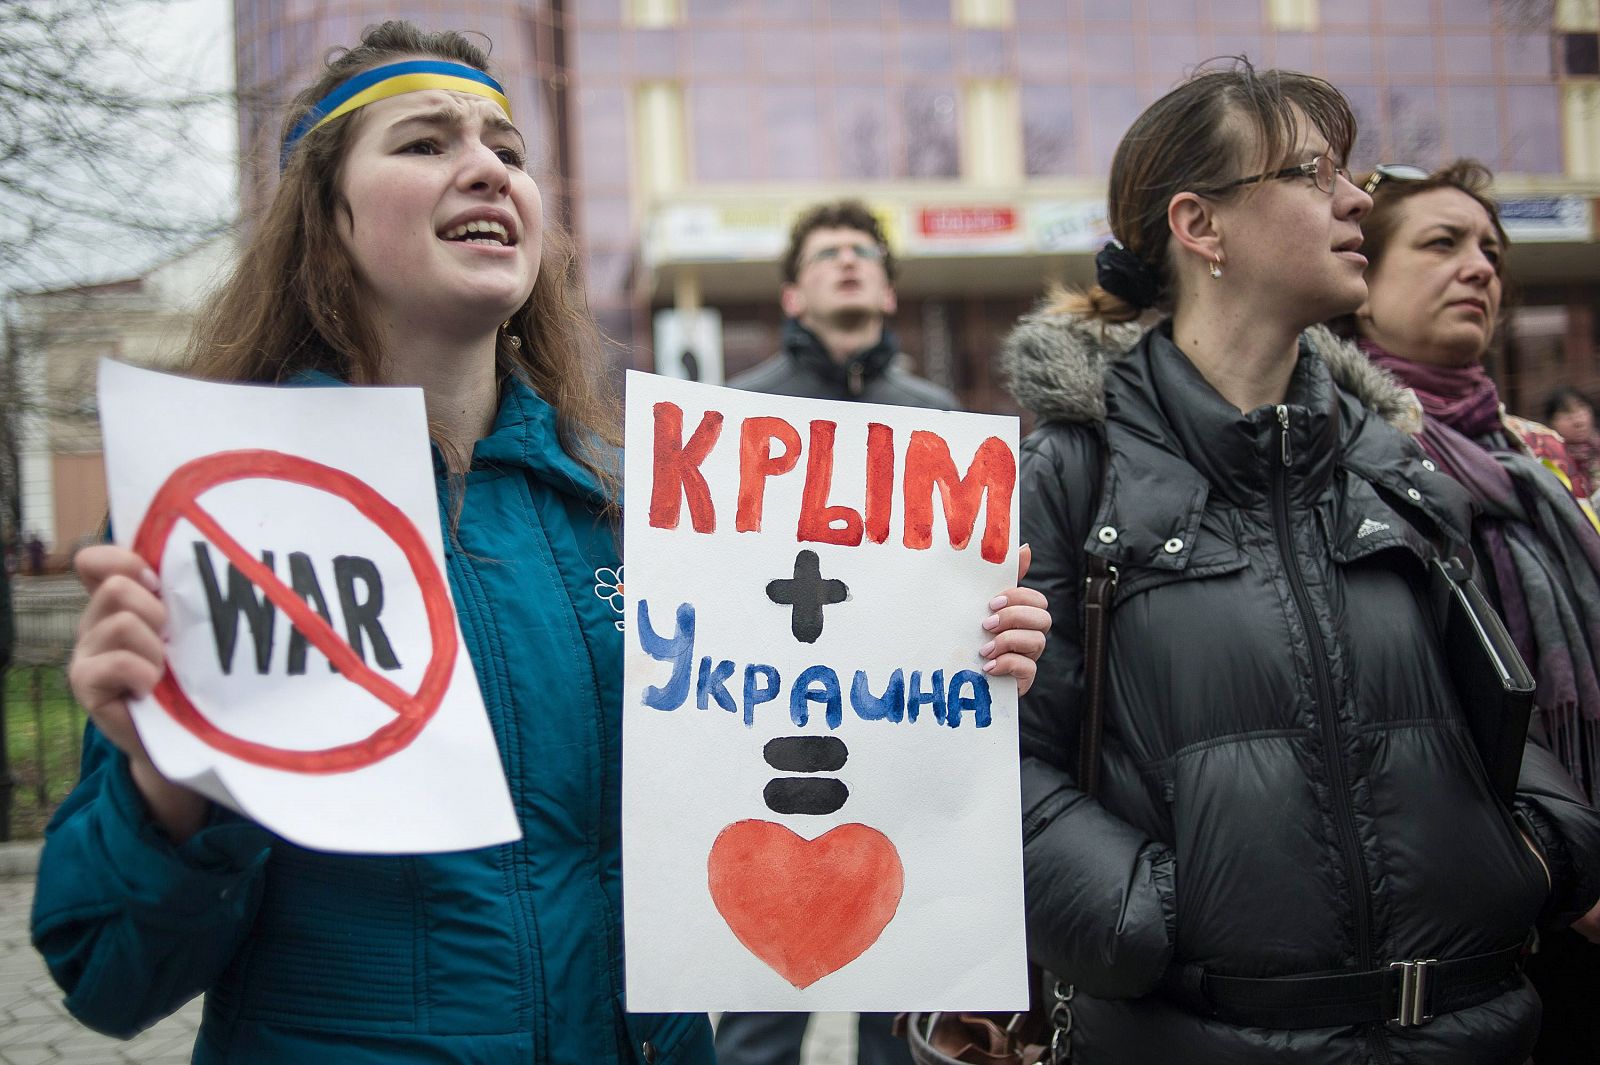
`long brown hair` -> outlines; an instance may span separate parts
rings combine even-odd
[[[349,210],[339,187],[340,171],[354,131],[353,111],[308,133],[291,154],[272,200],[241,251],[236,267],[202,312],[186,353],[190,373],[213,380],[278,383],[306,369],[320,369],[357,385],[384,381],[384,356],[367,313],[353,260],[337,233],[336,213]],[[531,295],[498,337],[496,357],[501,373],[520,376],[556,409],[561,445],[598,478],[614,500],[618,482],[613,448],[620,444],[619,403],[606,375],[601,339],[585,305],[577,254],[569,235],[548,217],[543,228],[541,263]],[[360,45],[331,56],[321,77],[292,100],[283,127],[286,132],[335,86],[362,70],[419,54],[459,62],[489,73],[486,52],[459,32],[424,32],[412,23],[395,20],[365,30]],[[523,338],[520,347],[511,343],[512,334]]]
[[[1166,214],[1172,197],[1185,190],[1219,199],[1236,193],[1224,187],[1237,178],[1245,161],[1260,160],[1261,169],[1269,172],[1285,166],[1305,120],[1327,138],[1333,157],[1342,164],[1356,140],[1357,124],[1346,98],[1329,82],[1307,74],[1277,70],[1256,71],[1244,57],[1236,57],[1229,68],[1202,72],[1156,101],[1137,118],[1122,139],[1114,155],[1109,184],[1109,223],[1118,240],[1150,273],[1158,291],[1156,306],[1170,310],[1173,293],[1168,247],[1171,234]],[[1110,322],[1131,321],[1143,310],[1096,285],[1083,292],[1058,291],[1049,310]]]

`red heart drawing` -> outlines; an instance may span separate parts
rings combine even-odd
[[[718,833],[708,859],[708,883],[715,907],[742,944],[791,984],[802,989],[847,965],[873,945],[896,912],[903,894],[904,871],[895,845],[879,831],[858,823],[843,824],[810,841],[781,825],[752,818],[731,824]]]

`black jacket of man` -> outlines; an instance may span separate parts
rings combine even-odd
[[[781,352],[728,382],[731,387],[757,392],[817,399],[848,400],[954,410],[958,403],[952,393],[896,366],[901,359],[893,333],[886,326],[878,343],[840,363],[834,360],[814,333],[794,319],[784,320]]]

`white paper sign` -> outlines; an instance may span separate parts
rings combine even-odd
[[[703,386],[632,372],[627,383],[623,862],[628,1008],[635,1011],[762,1010],[1005,1010],[1026,1008],[1016,682],[982,673],[989,600],[1016,583],[1016,419],[876,405],[792,399]]]
[[[137,729],[160,771],[303,846],[345,853],[418,853],[468,849],[520,838],[496,748],[449,594],[421,392],[413,389],[279,388],[199,382],[101,360],[99,395],[113,527],[119,544],[140,553],[158,574],[170,616],[167,671],[156,691],[131,707]]]

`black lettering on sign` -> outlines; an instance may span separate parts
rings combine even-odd
[[[195,559],[208,605],[220,668],[225,675],[231,675],[241,615],[249,626],[257,673],[265,675],[271,668],[277,610],[268,595],[230,563],[227,568],[226,594],[212,562],[208,543],[194,540]],[[367,662],[366,644],[370,641],[376,665],[385,670],[395,670],[401,666],[379,618],[384,602],[381,574],[371,559],[342,555],[333,559],[333,576],[349,644],[361,662]],[[330,608],[309,555],[303,552],[289,553],[289,585],[324,621],[333,624]],[[304,675],[311,642],[297,627],[291,626],[285,669],[288,675]],[[261,564],[274,572],[274,552],[261,551]]]
[[[371,560],[355,556],[337,556],[334,560],[334,572],[349,642],[359,658],[366,662],[362,632],[366,632],[372,641],[374,656],[379,666],[386,670],[398,669],[400,665],[378,620],[383,604],[382,582],[378,569]],[[367,587],[367,596],[358,600],[356,589],[358,580]]]
[[[245,615],[250,628],[258,674],[265,674],[270,664],[274,634],[275,607],[265,593],[255,588],[247,578],[230,564],[228,568],[228,592],[224,598],[210,557],[209,546],[203,541],[194,541],[196,561],[207,599],[220,667],[225,675],[231,674],[240,616]],[[269,569],[273,566],[273,552],[263,550],[260,561]]]
[[[293,590],[329,624],[333,623],[326,599],[321,589],[309,556],[303,552],[294,552],[289,555],[290,583]],[[305,673],[307,652],[310,643],[297,626],[291,630],[288,648],[287,671],[288,675],[301,675]],[[330,661],[329,670],[337,673],[337,668]],[[357,647],[358,656],[361,650]]]

